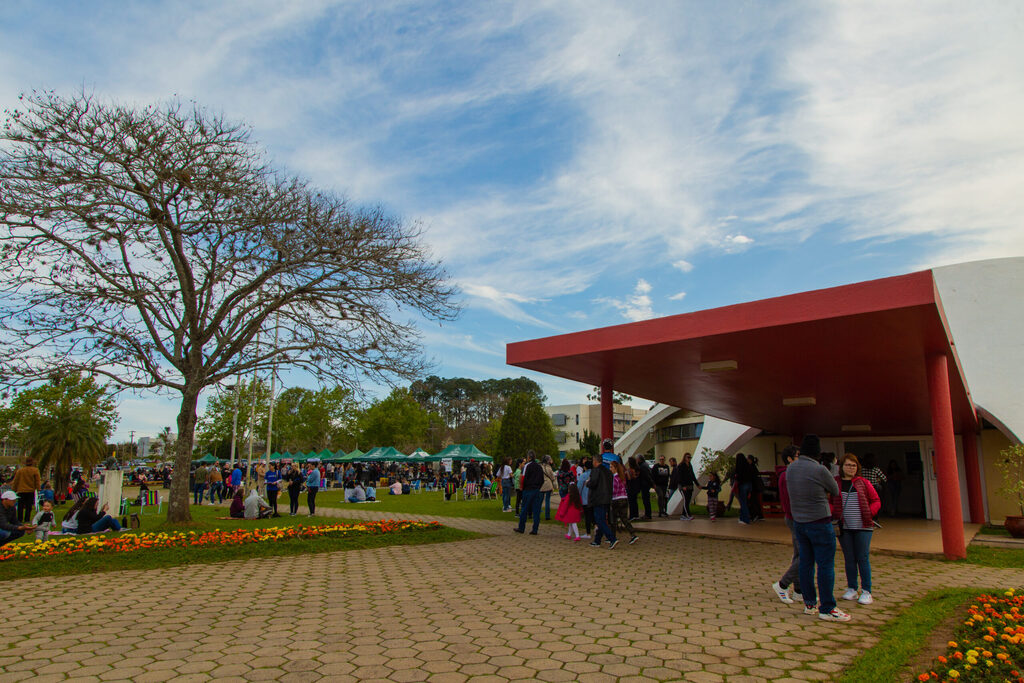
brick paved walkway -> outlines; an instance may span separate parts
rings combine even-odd
[[[567,541],[553,528],[543,527],[538,537],[513,535],[509,523],[447,518],[443,523],[496,535],[466,542],[245,561],[6,583],[5,648],[0,648],[0,680],[97,680],[389,680],[393,681],[534,680],[643,680],[740,681],[828,680],[873,641],[876,631],[904,601],[940,586],[1021,586],[1024,570],[1000,570],[898,557],[876,557],[873,562],[877,602],[869,607],[850,604],[855,620],[847,624],[825,623],[775,599],[768,587],[788,561],[786,546],[647,534],[635,545],[610,550]],[[396,517],[367,510],[357,515],[364,518]],[[615,578],[614,589],[594,587]]]

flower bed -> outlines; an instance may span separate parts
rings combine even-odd
[[[0,548],[0,561],[7,561],[88,553],[123,553],[154,549],[238,545],[326,537],[345,537],[384,534],[400,531],[441,528],[438,522],[382,520],[359,523],[224,530],[123,534],[106,534],[58,537],[41,543],[14,543]]]
[[[1003,682],[1024,683],[1024,594],[1019,595],[1012,588],[1000,596],[980,595],[968,609],[968,619],[955,631],[954,640],[949,641],[947,653],[937,658],[933,668],[917,677],[919,681],[940,681],[944,683],[987,682]]]

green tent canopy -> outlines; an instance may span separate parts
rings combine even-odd
[[[481,451],[471,444],[452,444],[436,454],[429,457],[429,461],[435,462],[450,458],[454,461],[463,461],[475,460],[479,462],[493,462],[493,458],[485,454]]]
[[[211,454],[207,453],[203,457],[192,461],[194,462],[204,464],[208,464],[218,462],[217,458]]]
[[[377,447],[366,453],[361,460],[373,462],[394,461],[403,461],[407,460],[407,456],[393,447]]]
[[[417,448],[411,453],[409,455],[406,459],[407,462],[427,462],[430,456],[426,451],[421,448]]]
[[[346,455],[342,456],[339,460],[341,462],[354,462],[359,461],[365,456],[364,452],[357,448],[352,451]]]

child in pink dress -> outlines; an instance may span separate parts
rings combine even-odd
[[[568,491],[566,496],[562,498],[555,516],[556,520],[561,521],[565,524],[566,530],[565,536],[567,540],[571,538],[575,541],[580,541],[580,535],[577,526],[582,517],[583,509],[582,500],[576,483],[570,483],[568,487]]]

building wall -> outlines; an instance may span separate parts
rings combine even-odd
[[[981,432],[979,443],[983,482],[983,489],[987,504],[988,518],[992,524],[1002,524],[1007,515],[1021,515],[1020,510],[1016,502],[996,492],[1003,484],[1002,476],[996,466],[1000,456],[1000,452],[1011,445],[1010,440],[997,429],[985,429]]]
[[[601,427],[601,415],[600,404],[565,404],[567,405],[546,406],[545,410],[553,419],[558,415],[565,415],[565,425],[555,425],[556,439],[559,443],[560,455],[578,448],[586,430],[600,435]],[[613,426],[615,438],[620,437],[646,414],[647,410],[616,404],[613,408]],[[557,439],[560,432],[565,436]]]

